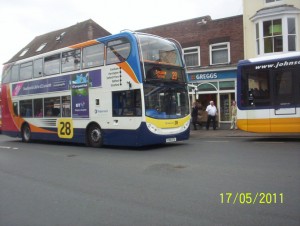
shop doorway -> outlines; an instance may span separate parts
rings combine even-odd
[[[202,109],[205,110],[207,106],[208,106],[210,101],[214,101],[216,107],[217,105],[218,107],[217,98],[217,94],[199,94],[197,98],[197,99],[202,106]]]
[[[233,93],[220,93],[220,121],[224,122],[228,122],[231,121],[231,113],[230,115],[231,109],[231,104],[234,99],[235,101],[235,94]]]

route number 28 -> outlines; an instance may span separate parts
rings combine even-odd
[[[61,138],[67,138],[69,139],[73,138],[73,123],[72,119],[59,119],[58,122],[58,136]]]

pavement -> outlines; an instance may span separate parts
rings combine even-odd
[[[203,129],[199,129],[197,130],[191,129],[190,133],[190,137],[193,138],[202,137],[200,138],[211,137],[221,138],[224,137],[239,137],[268,138],[295,138],[300,140],[300,133],[259,133],[249,132],[243,131],[239,129],[235,130],[225,129],[218,129],[218,128],[215,130],[211,129],[207,130],[204,127]]]

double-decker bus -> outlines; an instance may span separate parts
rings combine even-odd
[[[238,65],[237,90],[238,118],[237,123],[239,128],[246,131],[255,132],[268,132],[272,133],[281,132],[300,132],[300,52],[294,52],[285,54],[264,57],[240,61]]]
[[[4,65],[2,80],[2,100],[3,134],[21,138],[25,142],[29,142],[34,139],[38,140],[65,141],[85,143],[93,147],[99,147],[103,145],[140,146],[180,141],[188,139],[190,120],[188,95],[184,62],[180,45],[175,41],[148,34],[129,32],[121,32],[121,33],[81,43]]]

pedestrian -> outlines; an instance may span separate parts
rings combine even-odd
[[[210,125],[210,121],[214,122],[213,123],[213,129],[216,130],[216,121],[217,109],[215,105],[214,106],[214,101],[210,101],[210,104],[207,106],[206,111],[208,115],[207,121],[206,124],[206,129],[208,130]]]
[[[198,113],[199,107],[198,109],[198,104],[197,102],[193,102],[192,107],[192,112],[191,112],[193,127],[194,125],[194,130],[197,130],[198,117]]]
[[[233,127],[235,129],[237,129],[237,122],[236,124],[237,120],[237,110],[236,101],[232,101],[231,110],[231,126],[230,128],[232,131]]]

